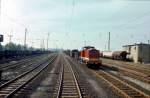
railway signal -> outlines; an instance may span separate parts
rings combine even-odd
[[[0,35],[0,42],[3,42],[3,35]]]

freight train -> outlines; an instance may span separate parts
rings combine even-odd
[[[80,53],[80,60],[84,63],[89,66],[92,65],[90,66],[95,66],[95,68],[98,64],[98,66],[102,64],[101,60],[100,59],[100,54],[99,50],[95,49],[95,47],[90,46],[87,46],[83,47],[83,48]]]
[[[113,59],[118,60],[127,60],[127,54],[129,54],[125,51],[104,51],[102,52],[101,53],[101,57]]]
[[[99,50],[95,49],[95,47],[90,46],[86,46],[84,47],[83,47],[81,51],[80,51],[76,49],[72,50],[73,51],[69,50],[65,50],[64,53],[77,60],[81,61],[81,62],[86,64],[88,66],[96,67],[97,68],[98,66],[99,68],[102,63],[102,61],[100,59],[100,54]]]

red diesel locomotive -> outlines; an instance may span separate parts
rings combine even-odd
[[[85,46],[87,47],[83,47],[83,51],[82,49],[80,53],[80,58],[82,62],[88,65],[94,65],[92,64],[97,65],[101,65],[102,63],[100,59],[100,54],[99,50],[95,49],[95,47],[89,46]]]

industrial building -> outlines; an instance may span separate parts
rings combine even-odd
[[[127,57],[131,60],[132,60],[136,63],[140,62],[143,63],[149,63],[150,61],[150,44],[147,44],[141,43],[139,44],[127,45],[123,46],[123,48],[126,52],[127,50],[128,56]]]

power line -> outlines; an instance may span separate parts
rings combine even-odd
[[[125,23],[118,26],[122,28],[123,27],[128,28],[126,27],[130,27],[126,25],[130,24],[134,22],[135,23],[140,20],[140,19],[145,17],[149,15],[150,14],[150,10],[149,12],[145,12],[145,13],[139,16],[135,17],[133,18],[135,19],[131,19]]]
[[[7,19],[8,19],[12,22],[17,24],[23,27],[26,27],[25,24],[18,22],[18,20],[14,19],[14,18],[7,15],[8,14],[3,13],[3,15],[7,17]]]
[[[71,11],[70,18],[67,24],[68,24],[68,33],[66,30],[66,35],[69,35],[67,34],[71,32],[71,31],[73,18],[75,6],[75,0],[72,1],[72,6]]]

